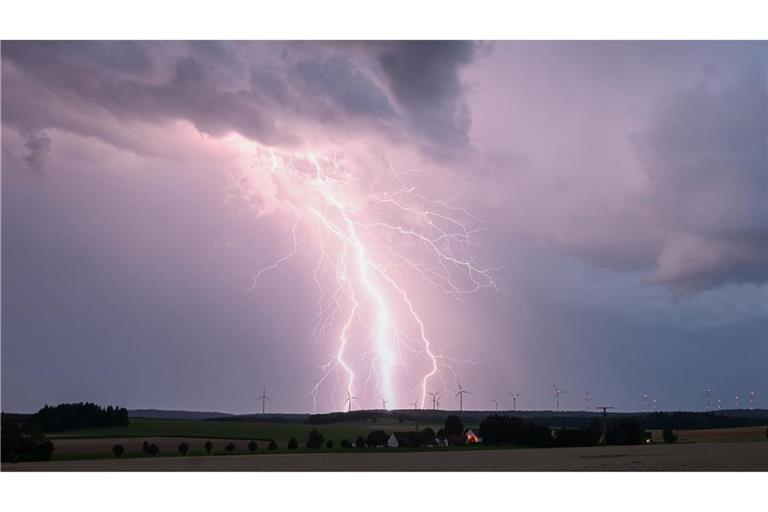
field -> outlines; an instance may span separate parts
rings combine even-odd
[[[116,444],[122,444],[126,451],[124,457],[143,457],[141,446],[144,440],[157,444],[160,450],[160,456],[176,455],[179,443],[186,442],[190,447],[190,455],[201,455],[205,453],[203,445],[209,439],[214,446],[211,454],[225,454],[224,446],[230,441],[237,447],[233,453],[248,453],[247,446],[249,441],[256,440],[261,452],[266,450],[270,440],[274,440],[279,447],[278,451],[286,451],[286,444],[294,437],[302,448],[310,430],[317,428],[327,440],[333,440],[337,450],[341,450],[340,443],[344,438],[353,443],[358,436],[366,436],[373,430],[383,430],[387,432],[412,430],[430,427],[437,431],[441,425],[389,422],[357,422],[316,425],[289,423],[273,423],[226,421],[132,419],[130,425],[125,427],[82,429],[49,435],[56,449],[52,460],[112,458],[111,448]]]
[[[342,438],[354,442],[358,436],[365,436],[373,430],[396,431],[416,430],[430,427],[437,431],[441,425],[390,421],[336,423],[317,425],[244,421],[224,421],[133,419],[127,427],[84,429],[49,435],[55,446],[52,462],[4,464],[2,470],[294,470],[531,470],[768,470],[768,440],[765,426],[678,431],[679,444],[661,444],[661,431],[653,431],[654,444],[647,446],[620,446],[577,448],[497,448],[480,445],[462,447],[406,449],[346,449],[339,446]],[[325,438],[334,441],[334,447],[311,451],[303,446],[309,431],[316,427]],[[160,450],[156,458],[143,453],[141,444],[145,441],[156,444]],[[114,460],[111,448],[118,443],[126,450],[121,460]],[[189,445],[188,456],[180,457],[177,448],[182,441]],[[287,445],[290,438],[296,438],[300,448],[288,451]],[[247,445],[250,440],[257,440],[258,450],[250,454]],[[270,439],[277,443],[278,449],[272,452],[267,449]],[[207,440],[214,446],[209,456],[203,447]],[[229,442],[236,446],[230,454],[224,448]]]
[[[179,457],[56,461],[36,463],[4,464],[2,470],[53,471],[764,471],[768,470],[768,441],[751,442],[720,442],[572,448],[547,448],[445,451],[440,449],[406,452],[383,449],[337,453],[314,453]]]
[[[300,423],[268,423],[245,421],[220,421],[141,419],[132,419],[130,425],[124,427],[100,428],[73,430],[62,433],[48,435],[52,440],[68,438],[145,437],[189,437],[250,440],[254,439],[273,440],[282,445],[294,436],[298,441],[305,440],[310,430],[316,428],[328,439],[332,439],[337,443],[346,438],[352,441],[359,435],[366,435],[373,430],[404,431],[431,427],[436,430],[442,425],[408,422],[357,422],[311,425]]]

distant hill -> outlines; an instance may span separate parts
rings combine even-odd
[[[536,423],[562,427],[582,427],[588,425],[591,419],[602,416],[602,412],[592,411],[551,411],[547,410],[533,411],[475,411],[419,410],[408,409],[387,411],[381,410],[359,410],[348,413],[341,412],[320,414],[282,413],[252,414],[234,414],[211,411],[186,411],[147,409],[128,410],[129,418],[227,421],[232,422],[298,423],[322,424],[344,422],[376,421],[381,420],[418,422],[439,424],[444,422],[447,416],[453,414],[460,415],[466,424],[477,425],[487,416],[495,414],[506,416],[512,415],[527,419]],[[710,413],[677,411],[652,413],[634,412],[608,412],[610,418],[626,417],[635,418],[646,428],[662,428],[666,426],[673,428],[719,428],[768,424],[768,409],[729,409]]]
[[[194,411],[172,410],[146,409],[128,410],[129,418],[160,419],[200,420],[217,419],[223,419],[236,416],[232,414],[212,411]]]
[[[237,422],[241,421],[244,422],[281,423],[304,423],[310,415],[303,413],[268,413],[266,414],[253,414],[231,415],[225,417],[207,418],[211,420]]]

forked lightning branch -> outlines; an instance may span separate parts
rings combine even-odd
[[[479,220],[451,201],[429,198],[405,182],[403,175],[390,167],[380,170],[392,185],[389,190],[370,190],[368,185],[357,179],[342,159],[311,152],[299,155],[279,154],[273,150],[237,140],[241,161],[236,173],[238,188],[254,206],[258,215],[287,215],[292,226],[290,250],[256,272],[253,281],[254,288],[266,272],[277,271],[305,245],[317,256],[312,274],[318,289],[317,318],[312,334],[318,342],[332,344],[331,354],[311,392],[316,407],[319,394],[327,391],[338,408],[350,408],[352,396],[364,405],[382,404],[391,408],[401,408],[415,403],[424,408],[429,388],[455,361],[433,337],[432,332],[413,297],[414,290],[428,286],[434,291],[457,297],[488,288],[499,290],[497,268],[479,265],[472,254],[478,245]]]

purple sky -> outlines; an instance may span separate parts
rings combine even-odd
[[[319,298],[314,276],[319,240],[303,228],[296,256],[251,284],[257,272],[291,250],[293,208],[309,205],[314,193],[287,179],[252,173],[252,148],[271,149],[279,155],[333,154],[345,164],[332,178],[343,181],[351,212],[384,215],[372,200],[391,188],[393,167],[426,199],[450,199],[477,218],[467,217],[478,230],[470,256],[483,267],[495,267],[500,290],[489,287],[455,297],[404,271],[398,271],[437,350],[452,362],[429,387],[453,395],[457,376],[470,392],[465,407],[489,409],[495,396],[520,391],[519,408],[553,408],[552,384],[564,389],[562,408],[581,409],[588,389],[595,403],[640,411],[645,392],[663,409],[704,409],[706,388],[727,407],[755,390],[759,407],[768,404],[768,44],[761,42],[425,42],[253,43],[195,42],[3,42],[2,51],[2,410],[32,411],[47,403],[86,400],[123,406],[251,412],[263,385],[268,388],[274,411],[312,411],[311,391],[333,351],[342,324],[336,322],[323,339],[312,339]],[[413,262],[428,256],[394,236],[371,247],[371,254],[398,268],[392,244]],[[407,373],[424,362],[407,358],[395,375],[403,381],[394,406],[405,407],[415,399]],[[318,397],[318,411],[337,409],[344,387],[323,386]],[[379,406],[375,385],[361,393],[360,407]],[[298,176],[311,187],[311,164],[304,160]],[[442,408],[458,406],[446,396]],[[415,327],[402,320],[404,335]]]

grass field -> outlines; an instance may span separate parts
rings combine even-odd
[[[213,443],[212,455],[248,455],[247,443],[251,440],[256,440],[259,446],[256,455],[295,454],[311,452],[316,455],[350,451],[340,447],[341,440],[346,439],[353,443],[358,436],[366,437],[372,430],[383,430],[387,432],[412,430],[430,427],[437,431],[442,425],[389,422],[357,422],[314,425],[285,423],[180,420],[132,419],[130,425],[125,427],[85,429],[49,435],[55,446],[53,461],[100,459],[113,459],[111,449],[116,444],[121,444],[125,449],[124,459],[149,458],[142,451],[142,443],[146,440],[157,445],[160,450],[158,458],[174,457],[178,455],[178,445],[185,441],[190,447],[189,456],[205,456],[204,443],[209,440]],[[684,430],[678,432],[680,443],[705,443],[766,440],[766,426],[722,429]],[[308,450],[303,447],[309,431],[316,427],[327,440],[334,440],[334,449]],[[287,443],[293,436],[300,446],[297,450],[286,450]],[[270,439],[278,444],[278,450],[272,453],[267,450]],[[661,431],[653,431],[654,443],[661,442]],[[236,447],[232,454],[226,452],[225,447],[231,441]],[[470,449],[491,449],[490,447],[478,446]],[[760,443],[764,448],[767,443]]]
[[[111,448],[116,444],[124,445],[126,458],[145,457],[141,449],[142,441],[147,440],[158,445],[161,456],[175,455],[180,442],[187,442],[190,447],[190,455],[205,455],[203,444],[210,439],[214,446],[211,454],[225,454],[224,446],[231,441],[236,447],[234,454],[248,454],[247,443],[251,440],[256,440],[259,446],[258,453],[266,452],[269,440],[274,440],[278,445],[280,452],[286,451],[287,442],[292,438],[296,438],[300,448],[290,453],[302,452],[309,432],[314,428],[318,429],[326,439],[334,440],[335,450],[341,450],[340,443],[344,438],[353,443],[358,436],[366,437],[372,430],[405,431],[430,427],[437,431],[442,425],[389,422],[371,422],[339,423],[316,425],[285,423],[178,420],[132,419],[130,426],[122,427],[82,429],[48,435],[56,449],[52,460],[112,458]]]
[[[287,443],[290,438],[294,437],[300,442],[305,440],[310,430],[315,428],[321,432],[326,439],[332,439],[336,444],[345,438],[353,442],[358,435],[365,436],[373,430],[396,431],[406,431],[430,427],[437,430],[443,425],[421,424],[410,422],[371,422],[339,423],[316,425],[285,423],[274,423],[218,421],[132,419],[130,425],[123,427],[83,429],[47,435],[51,440],[70,438],[122,438],[145,437],[187,437],[221,439],[258,440],[274,440],[280,445]]]
[[[768,470],[768,442],[693,443],[573,448],[533,448],[484,450],[466,449],[456,450],[436,449],[420,451],[380,450],[349,450],[345,453],[311,453],[184,457],[172,457],[87,460],[64,460],[45,462],[34,462],[2,465],[2,471],[764,471]]]

